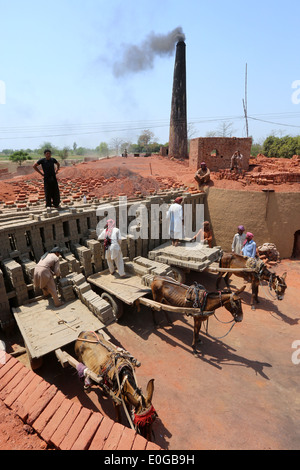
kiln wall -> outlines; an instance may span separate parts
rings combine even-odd
[[[238,225],[244,224],[246,231],[251,231],[258,246],[268,242],[275,244],[280,254],[281,258],[288,258],[292,255],[295,231],[300,230],[300,193],[289,193],[237,191],[218,189],[210,187],[207,191],[207,197],[205,201],[205,218],[210,220],[213,231],[215,244],[221,246],[224,251],[231,251],[231,244],[233,236],[236,232]]]

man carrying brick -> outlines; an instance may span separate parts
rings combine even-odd
[[[231,162],[230,171],[235,170],[239,173],[243,172],[242,171],[242,164],[243,156],[240,152],[240,150],[238,150],[232,155],[231,160]]]
[[[50,293],[53,299],[55,307],[59,307],[64,304],[59,300],[55,283],[54,278],[55,274],[58,278],[60,275],[59,256],[61,253],[60,247],[54,247],[50,252],[43,255],[39,262],[37,264],[34,270],[34,283],[35,287],[42,289],[43,294],[46,296]]]

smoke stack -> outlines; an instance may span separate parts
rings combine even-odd
[[[184,41],[180,40],[176,46],[176,53],[174,70],[173,85],[171,110],[169,144],[169,156],[176,158],[188,158],[187,133],[187,122],[186,99],[186,61],[185,50],[186,46]]]

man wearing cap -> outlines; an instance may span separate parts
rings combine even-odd
[[[43,295],[46,296],[50,294],[53,298],[54,303],[55,307],[59,307],[64,304],[59,300],[54,279],[55,274],[58,278],[61,274],[60,272],[59,257],[62,252],[59,247],[55,247],[49,252],[45,253],[37,264],[34,270],[34,286],[38,288],[42,289]]]
[[[242,255],[242,250],[244,242],[246,238],[246,234],[244,233],[245,229],[243,225],[239,225],[237,229],[237,233],[234,235],[232,243],[232,252],[236,253],[237,254]]]
[[[206,163],[204,162],[203,161],[200,165],[200,167],[195,174],[195,176],[194,177],[198,184],[199,190],[202,185],[209,183],[210,179],[210,171],[207,167]]]
[[[256,244],[253,239],[253,235],[254,236],[251,232],[247,232],[246,234],[246,238],[243,245],[242,252],[244,256],[251,258],[255,258],[256,256]]]

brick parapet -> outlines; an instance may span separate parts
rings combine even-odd
[[[148,441],[131,429],[115,422],[101,413],[92,411],[84,407],[79,403],[70,400],[66,397],[54,386],[44,380],[11,355],[4,353],[0,363],[0,399],[7,407],[18,415],[24,423],[32,427],[42,440],[46,442],[48,446],[60,450],[141,450],[162,450],[154,443]]]

